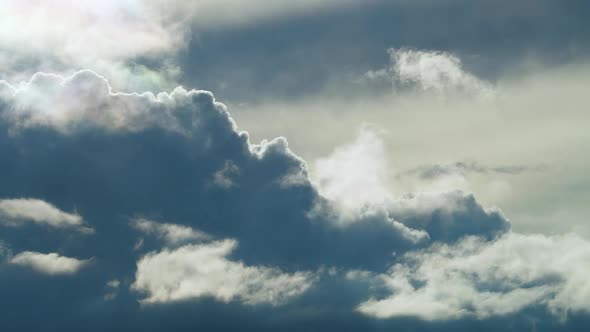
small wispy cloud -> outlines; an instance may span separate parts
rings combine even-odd
[[[423,180],[432,180],[448,176],[454,176],[458,175],[462,176],[466,176],[470,174],[495,174],[518,175],[531,172],[542,172],[547,170],[548,166],[544,165],[507,165],[489,166],[473,161],[460,161],[455,163],[443,164],[423,165],[400,173],[396,176],[399,177],[415,176]]]

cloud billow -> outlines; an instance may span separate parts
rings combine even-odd
[[[269,317],[281,314],[290,329],[298,318],[318,327],[324,321],[308,311],[329,312],[326,317],[347,316],[351,327],[361,327],[378,317],[392,317],[391,311],[375,309],[369,290],[384,289],[383,297],[392,293],[382,282],[393,265],[404,263],[398,258],[434,245],[460,246],[465,236],[477,236],[484,247],[503,238],[511,226],[500,212],[483,208],[472,195],[459,192],[408,195],[379,202],[370,201],[350,209],[349,203],[355,192],[347,188],[345,204],[338,202],[339,192],[327,197],[309,180],[306,162],[291,152],[284,137],[252,144],[246,132],[240,132],[223,104],[216,101],[210,92],[178,88],[169,93],[114,93],[105,78],[86,70],[69,77],[37,73],[28,84],[16,87],[4,83],[0,97],[0,198],[28,197],[23,201],[4,201],[20,208],[0,210],[20,218],[53,225],[85,223],[95,231],[91,235],[65,231],[58,233],[32,227],[14,227],[0,223],[10,236],[2,239],[12,254],[0,266],[0,290],[11,296],[0,299],[0,307],[8,307],[19,292],[23,294],[12,306],[18,317],[24,317],[32,291],[45,299],[32,305],[37,310],[54,305],[73,309],[69,317],[46,314],[42,320],[73,328],[82,320],[102,321],[95,329],[149,326],[153,330],[165,323],[149,324],[170,310],[177,310],[176,317],[186,311],[224,313],[233,317],[244,317],[244,310],[250,310],[250,326],[281,326]],[[199,322],[188,315],[186,327],[224,325],[212,315]],[[22,329],[39,327],[33,322],[21,322]],[[48,212],[41,218],[32,207]],[[146,318],[142,324],[129,316]],[[329,290],[331,300],[320,295]],[[29,274],[31,269],[47,273]]]
[[[393,251],[410,249],[418,240],[401,224],[395,225],[386,213],[378,212],[356,217],[356,225],[339,228],[328,220],[341,212],[326,208],[310,220],[309,212],[324,200],[307,178],[307,165],[290,151],[284,137],[256,145],[248,142],[248,134],[239,131],[223,105],[215,101],[210,92],[178,89],[169,94],[128,94],[112,92],[106,80],[90,71],[82,71],[70,77],[42,74],[35,75],[30,82],[5,99],[6,105],[1,113],[5,130],[3,153],[10,161],[2,166],[7,185],[2,189],[5,196],[18,194],[23,197],[43,197],[62,206],[76,206],[78,212],[103,235],[120,227],[131,233],[124,217],[156,215],[179,224],[189,225],[219,238],[232,237],[240,241],[236,254],[242,259],[288,267],[302,266],[312,268],[327,264],[361,265],[368,261],[364,268],[384,263]],[[234,171],[230,175],[235,186],[215,186],[215,179],[227,166],[229,161]],[[345,252],[360,249],[357,261],[350,261]],[[358,248],[350,247],[349,242],[357,243]],[[23,183],[18,179],[35,179]]]

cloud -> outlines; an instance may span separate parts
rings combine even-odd
[[[42,52],[50,56],[61,56],[75,60],[79,57],[91,57],[103,58],[132,56],[145,53],[163,51],[174,47],[181,42],[183,36],[172,22],[163,22],[163,17],[145,2],[129,1],[94,1],[74,2],[59,0],[50,5],[28,0],[26,1],[7,1],[0,11],[0,15],[5,18],[2,23],[2,48],[14,51],[31,52]],[[23,32],[15,35],[16,29]]]
[[[10,259],[10,263],[16,265],[29,268],[39,273],[49,275],[71,275],[75,274],[90,263],[92,259],[83,260],[62,256],[56,253],[50,253],[46,254],[37,252],[26,251],[16,255]]]
[[[55,183],[69,183],[65,190],[60,187],[59,202],[76,206],[104,237],[112,232],[128,234],[120,225],[127,225],[128,221],[104,223],[104,219],[119,220],[126,215],[157,215],[159,219],[174,220],[179,230],[198,229],[217,238],[236,238],[241,242],[235,253],[248,264],[303,266],[314,269],[321,265],[334,264],[383,270],[393,259],[392,253],[400,253],[426,245],[430,240],[453,241],[465,235],[480,234],[490,237],[509,226],[502,215],[487,212],[472,198],[443,194],[431,196],[430,200],[457,205],[455,210],[433,216],[413,206],[414,197],[395,199],[386,188],[388,167],[382,140],[373,131],[365,129],[353,144],[336,149],[332,155],[317,162],[316,186],[309,180],[307,164],[290,150],[286,139],[281,137],[258,144],[250,144],[248,134],[239,130],[223,104],[217,102],[210,92],[178,88],[170,93],[114,93],[107,80],[91,71],[82,71],[68,77],[38,73],[26,84],[16,88],[6,97],[0,115],[7,129],[4,154],[12,161],[4,166],[14,178],[34,177],[44,180],[24,186],[14,183],[12,187],[29,194],[45,191]],[[151,229],[170,244],[172,235],[170,226],[144,224],[143,230]],[[230,178],[233,187],[211,186],[223,171],[224,179]],[[122,250],[129,247],[122,235],[118,240]],[[15,152],[22,146],[28,146],[26,155]]]
[[[453,242],[469,235],[476,235],[491,240],[510,230],[510,223],[500,210],[495,208],[487,209],[478,203],[474,195],[457,190],[456,191],[411,193],[405,195],[400,199],[389,202],[387,209],[392,218],[399,221],[409,228],[426,231],[433,241]]]
[[[176,245],[193,241],[200,241],[210,239],[209,235],[185,226],[166,223],[159,223],[143,218],[138,218],[131,222],[131,226],[146,235],[152,235],[163,240],[167,245]]]
[[[183,119],[181,114],[170,114],[171,109],[189,105],[191,98],[213,98],[209,92],[193,90],[189,92],[180,87],[169,93],[161,93],[155,96],[151,93],[114,93],[106,78],[88,70],[84,70],[67,77],[53,74],[37,73],[27,82],[19,87],[13,88],[15,92],[8,99],[10,112],[5,111],[1,115],[10,117],[15,129],[34,126],[49,126],[64,131],[71,131],[81,127],[86,121],[88,125],[113,130],[122,129],[136,131],[153,126],[162,126],[174,130],[182,131],[184,126],[191,126],[190,119]]]
[[[392,186],[387,177],[392,170],[388,163],[383,140],[374,132],[365,127],[360,132],[354,143],[336,148],[330,156],[318,159],[315,163],[311,173],[320,193],[336,207],[335,219],[340,223],[361,222],[379,215],[384,219],[390,220],[408,239],[412,238],[417,243],[427,239],[437,241],[451,242],[467,235],[478,235],[493,239],[510,229],[510,222],[496,209],[486,209],[479,204],[473,195],[457,190],[446,190],[403,194],[396,198],[392,191]],[[502,166],[498,171],[513,171]]]
[[[368,128],[362,128],[354,142],[346,145],[337,147],[329,156],[317,159],[313,166],[312,176],[317,184],[321,194],[341,205],[345,209],[358,209],[369,204],[381,204],[390,197],[387,180],[387,174],[390,170],[387,162],[384,143],[378,134]]]
[[[141,258],[137,265],[136,281],[133,285],[134,289],[147,293],[148,297],[142,301],[146,303],[154,303],[167,302],[206,297],[212,297],[222,302],[239,301],[245,304],[252,305],[267,303],[277,305],[299,295],[307,290],[313,284],[313,274],[298,272],[291,274],[286,274],[277,269],[261,267],[246,266],[242,263],[230,261],[226,258],[238,244],[234,240],[225,240],[199,245],[188,245],[171,251],[167,249],[156,253],[151,253]]]
[[[112,0],[100,1],[95,0],[79,1],[57,0],[49,4],[36,0],[6,0],[0,10],[0,17],[4,18],[0,24],[0,70],[3,75],[0,79],[23,80],[36,71],[49,71],[67,75],[80,68],[86,68],[101,72],[108,77],[118,89],[141,91],[166,88],[178,84],[182,74],[177,63],[178,56],[201,32],[246,25],[258,24],[263,21],[295,15],[305,15],[336,7],[348,6],[358,2],[354,0],[305,0],[292,3],[263,0],[248,1],[238,0],[211,1],[207,0],[195,2],[152,0],[143,1],[129,0],[116,1]]]
[[[388,164],[383,162],[386,149],[378,134],[366,128],[356,140],[349,132],[352,143],[337,149],[321,162],[320,182],[313,174],[311,181],[307,163],[292,152],[284,136],[252,144],[248,134],[240,131],[223,104],[217,102],[210,92],[178,88],[169,93],[115,93],[107,80],[91,71],[82,71],[70,76],[37,74],[26,85],[4,85],[6,93],[0,93],[0,155],[4,161],[0,166],[0,194],[4,197],[41,197],[59,206],[74,206],[96,232],[85,240],[61,235],[16,234],[7,237],[14,252],[72,252],[78,257],[94,257],[92,273],[80,274],[81,281],[48,280],[29,284],[20,281],[24,271],[0,268],[1,288],[19,290],[25,288],[48,297],[47,302],[77,307],[99,306],[92,318],[75,309],[78,316],[99,321],[114,311],[134,314],[143,319],[184,308],[218,309],[220,313],[261,310],[267,318],[279,313],[290,317],[313,311],[348,315],[376,289],[371,282],[356,282],[342,276],[349,271],[367,271],[367,276],[382,275],[405,254],[439,243],[453,244],[472,234],[492,242],[511,228],[507,219],[498,211],[484,208],[473,195],[457,192],[416,193],[397,197],[386,189]],[[49,296],[53,289],[69,288],[76,296],[60,302]],[[114,324],[144,326],[121,316]],[[138,301],[157,305],[136,306]],[[46,319],[58,325],[58,317]]]
[[[510,232],[510,223],[499,210],[486,208],[471,194],[458,191],[403,193],[402,188],[390,185],[386,143],[379,134],[364,129],[356,139],[352,130],[340,131],[347,143],[311,165],[290,150],[298,140],[281,137],[254,143],[210,92],[174,88],[183,75],[206,81],[208,74],[245,93],[256,90],[251,98],[301,95],[334,81],[349,79],[349,66],[364,72],[377,57],[368,49],[379,39],[379,49],[411,39],[422,47],[440,43],[463,50],[482,50],[481,46],[455,41],[471,34],[482,44],[509,34],[511,25],[488,21],[467,5],[469,19],[480,33],[452,34],[436,31],[442,21],[451,22],[449,31],[465,28],[463,22],[453,22],[444,3],[416,8],[405,1],[308,0],[287,2],[269,0],[169,1],[54,1],[50,5],[35,0],[7,1],[0,14],[0,70],[8,81],[0,82],[0,198],[0,212],[5,242],[0,241],[0,309],[8,309],[5,325],[17,330],[255,330],[484,330],[537,328],[537,318],[553,320],[543,309],[559,316],[583,313],[567,327],[587,322],[586,241],[578,238],[523,235]],[[421,173],[431,176],[484,172],[481,165],[438,164],[439,160],[464,160],[474,151],[495,160],[483,144],[465,139],[464,127],[507,151],[520,142],[564,136],[568,142],[581,141],[579,135],[543,132],[535,121],[536,136],[515,125],[520,116],[496,116],[503,130],[488,125],[494,115],[443,112],[460,107],[471,110],[475,99],[489,99],[499,91],[495,85],[470,73],[454,53],[391,49],[391,67],[367,73],[366,80],[392,83],[396,91],[411,93],[365,100],[342,98],[364,93],[336,85],[339,104],[324,128],[315,112],[295,103],[290,106],[314,114],[314,127],[299,113],[305,126],[284,122],[309,140],[308,146],[335,145],[325,139],[346,116],[345,108],[353,104],[363,110],[363,122],[381,108],[399,118],[398,147],[411,150],[404,169],[419,165],[439,165]],[[93,226],[93,236],[80,237],[68,232],[46,232],[40,227],[13,227],[27,224],[84,230],[86,223]],[[517,12],[538,18],[549,9],[530,11],[527,5],[518,5]],[[528,104],[536,120],[554,124],[551,117]],[[272,123],[280,112],[274,109],[271,117],[256,122],[285,134]],[[497,167],[485,172],[511,174],[523,169]],[[185,74],[177,64],[181,57],[196,71]],[[559,199],[583,201],[577,182],[575,193]],[[552,81],[550,91],[561,95],[567,88]],[[417,96],[406,107],[413,111],[402,114],[396,107]],[[389,29],[385,21],[398,22],[408,29]],[[437,142],[445,137],[453,151],[441,149]],[[346,5],[379,4],[359,11]],[[338,73],[326,75],[325,58]],[[46,278],[42,274],[72,275],[76,278]],[[499,21],[521,25],[523,20],[507,20],[504,13]],[[531,37],[526,31],[506,45]],[[411,14],[434,19],[426,25]],[[271,70],[256,68],[259,59]],[[311,126],[323,132],[314,138]],[[545,155],[536,149],[528,149],[530,154]],[[297,68],[298,74],[289,73],[286,67]],[[92,262],[94,268],[78,273]],[[567,153],[573,160],[582,154]]]
[[[517,175],[528,172],[536,172],[545,170],[547,168],[543,166],[509,165],[495,166],[482,165],[476,162],[458,162],[447,164],[440,164],[421,166],[404,172],[399,176],[410,175],[417,175],[420,179],[430,180],[453,175],[465,176],[471,173],[479,174],[496,173],[500,174]]]
[[[239,168],[230,161],[226,161],[226,162],[222,169],[218,170],[213,176],[213,184],[222,188],[229,189],[237,184],[232,181],[232,177],[239,173]]]
[[[113,92],[106,79],[90,71],[82,71],[68,77],[38,73],[25,85],[13,88],[5,97],[0,115],[7,130],[3,139],[8,143],[2,153],[12,156],[11,162],[4,165],[15,178],[32,177],[43,179],[18,190],[31,194],[43,191],[54,183],[68,183],[67,190],[60,189],[59,201],[76,206],[99,231],[112,232],[116,224],[102,222],[104,218],[117,220],[126,215],[160,215],[163,219],[179,221],[179,226],[194,227],[216,237],[239,238],[241,246],[235,251],[246,261],[250,258],[266,264],[282,264],[284,255],[290,255],[292,264],[314,267],[323,264],[342,263],[377,267],[377,262],[389,261],[393,251],[406,250],[427,239],[427,234],[409,228],[389,217],[386,210],[375,203],[380,201],[379,181],[385,168],[380,162],[382,147],[376,136],[367,133],[353,146],[336,153],[323,174],[327,175],[345,167],[351,174],[337,173],[340,177],[328,184],[335,187],[325,198],[310,181],[305,161],[290,151],[286,139],[282,138],[251,145],[247,133],[239,131],[223,104],[217,102],[210,92],[177,88],[172,93],[144,94]],[[371,204],[347,217],[348,225],[337,225],[346,213],[342,203],[354,203],[354,186],[362,184],[370,196]],[[232,187],[212,186],[220,172],[232,181]],[[26,155],[16,152],[22,145],[29,147]],[[355,164],[368,167],[365,173],[357,172]],[[358,251],[353,261],[345,256],[350,251]],[[359,243],[366,238],[376,238],[367,245]],[[355,158],[347,158],[346,152],[359,153]],[[338,182],[352,176],[343,188]],[[153,226],[154,232],[168,232],[162,228]],[[323,251],[319,257],[311,254],[319,250]],[[300,239],[308,239],[303,249]],[[350,242],[357,243],[358,248],[350,247]],[[358,227],[349,225],[361,221]]]
[[[0,224],[11,227],[18,227],[27,223],[31,223],[48,226],[53,228],[64,229],[74,229],[86,233],[91,233],[93,230],[85,225],[81,216],[77,214],[67,213],[48,203],[42,200],[36,199],[2,199],[0,202]]]
[[[426,250],[407,254],[402,262],[392,267],[388,274],[381,276],[392,292],[389,297],[369,300],[361,304],[357,309],[365,314],[380,318],[403,316],[413,316],[428,320],[454,320],[466,318],[484,319],[495,316],[502,316],[516,313],[530,307],[543,306],[556,315],[566,318],[569,313],[590,311],[589,286],[586,276],[588,272],[586,261],[590,258],[590,242],[573,235],[558,236],[528,235],[510,233],[491,243],[477,238],[468,238],[455,245],[439,245]]]
[[[495,97],[496,91],[493,85],[464,70],[460,59],[451,53],[438,51],[420,50],[405,48],[390,48],[388,52],[390,56],[390,68],[366,72],[362,80],[375,81],[386,81],[393,85],[394,91],[409,88],[424,92],[433,93],[442,97],[455,96],[467,96],[489,101]]]
[[[118,295],[120,289],[121,283],[119,280],[115,279],[108,281],[105,286],[105,293],[103,297],[104,301],[111,301],[115,299]]]
[[[0,24],[0,69],[3,73],[2,79],[20,80],[36,71],[48,70],[54,72],[69,73],[80,68],[91,68],[109,75],[115,82],[117,86],[125,88],[131,87],[142,88],[167,85],[169,79],[176,83],[178,76],[169,60],[161,60],[160,57],[172,55],[184,47],[190,38],[187,34],[189,27],[182,15],[172,17],[165,6],[154,6],[158,2],[129,0],[117,1],[78,1],[58,0],[49,4],[35,0],[18,1],[9,0],[4,2],[0,12],[0,16],[4,18]]]

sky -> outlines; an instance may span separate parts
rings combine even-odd
[[[590,4],[582,0],[296,0],[117,0],[4,0],[0,8],[0,325],[1,331],[434,331],[582,331],[590,328],[590,208],[588,87],[590,82]]]

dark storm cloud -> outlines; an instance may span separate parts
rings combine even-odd
[[[249,144],[247,133],[238,131],[222,104],[216,103],[210,93],[178,89],[168,95],[113,94],[104,79],[90,72],[80,72],[69,78],[39,75],[26,88],[8,99],[11,104],[2,113],[5,126],[2,151],[7,161],[2,166],[3,188],[2,197],[36,197],[62,207],[72,207],[101,233],[128,226],[119,220],[140,215],[192,226],[217,237],[234,237],[240,239],[239,254],[247,261],[256,257],[257,262],[309,266],[333,263],[371,265],[369,257],[377,261],[395,249],[412,247],[422,237],[404,226],[405,216],[400,216],[397,225],[382,211],[362,213],[358,215],[359,222],[346,227],[325,221],[340,213],[316,193],[316,189],[309,183],[305,162],[289,151],[286,140],[282,138],[256,145]],[[228,161],[233,165],[231,175],[234,186],[215,185],[219,172],[227,169]],[[361,246],[370,242],[370,247],[353,249],[359,253],[358,261],[352,262],[346,253],[351,242]],[[442,198],[460,205],[466,204],[463,195]],[[309,221],[309,212],[318,206],[319,211]],[[355,237],[365,237],[368,241],[355,241]],[[43,96],[43,88],[50,91]]]
[[[298,326],[302,322],[319,328],[328,322],[323,317],[340,317],[353,310],[366,295],[368,285],[342,277],[351,268],[383,273],[400,253],[426,246],[433,241],[453,242],[465,235],[480,235],[491,240],[510,227],[501,214],[483,209],[472,196],[457,192],[426,197],[406,197],[386,208],[359,210],[349,224],[339,224],[339,206],[320,196],[307,177],[307,164],[288,149],[286,139],[280,138],[257,145],[249,143],[247,133],[239,132],[226,110],[209,92],[178,89],[167,95],[113,93],[105,79],[87,70],[67,78],[40,73],[19,89],[3,83],[0,113],[0,196],[3,200],[2,249],[9,261],[0,265],[0,307],[9,308],[12,314],[8,324],[19,330],[45,330],[79,328],[90,322],[93,329],[140,327],[154,330],[198,326],[233,327],[219,320],[220,315],[243,319],[244,326]],[[80,224],[83,219],[95,232],[78,232],[62,227],[51,229],[42,224]],[[178,310],[171,316],[179,319],[183,312],[198,312],[204,320],[189,314],[180,321],[153,321],[154,317],[165,317],[171,310]],[[347,318],[351,327],[373,326],[370,319],[357,314]],[[198,282],[212,278],[202,291],[170,285]],[[190,272],[194,258],[217,268]],[[140,308],[138,301],[147,299],[171,303]],[[5,223],[6,216],[24,221],[19,228]],[[215,270],[229,278],[221,285],[215,283]],[[36,321],[25,318],[35,311]],[[322,300],[327,291],[332,298]]]

